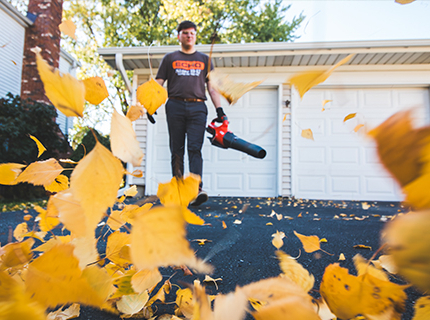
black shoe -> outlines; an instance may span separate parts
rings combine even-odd
[[[192,201],[190,203],[191,206],[198,206],[207,201],[208,200],[208,196],[206,192],[201,190],[200,189],[199,193],[196,198]]]

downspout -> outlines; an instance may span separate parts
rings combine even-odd
[[[121,53],[116,53],[115,56],[115,60],[116,66],[120,73],[125,83],[126,87],[131,97],[133,94],[132,87],[127,75],[123,62],[123,54]],[[125,190],[126,190],[130,187],[128,175],[126,175],[126,180],[125,187],[119,190],[118,192],[118,196],[122,196]],[[131,172],[132,171],[131,164],[127,162],[127,171]]]

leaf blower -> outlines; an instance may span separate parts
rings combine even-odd
[[[229,122],[224,115],[222,125],[216,126],[215,124],[216,118],[211,122],[206,129],[207,132],[213,135],[212,137],[208,137],[212,145],[222,148],[226,149],[230,148],[238,150],[246,153],[256,158],[263,159],[266,155],[266,151],[259,146],[248,142],[238,137],[228,130],[228,126]]]

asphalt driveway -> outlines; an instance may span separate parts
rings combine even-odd
[[[207,291],[212,294],[232,292],[237,285],[241,286],[262,279],[279,275],[280,271],[275,254],[276,248],[271,244],[272,236],[277,230],[285,233],[284,244],[281,250],[293,256],[299,256],[298,261],[316,277],[313,295],[318,296],[318,290],[325,267],[331,263],[337,262],[342,252],[347,260],[339,262],[341,266],[349,269],[351,274],[355,274],[352,258],[358,252],[367,259],[371,258],[380,246],[380,233],[386,222],[400,212],[410,211],[398,203],[377,202],[325,201],[279,198],[218,198],[214,197],[202,205],[192,210],[203,218],[207,224],[202,226],[188,225],[188,238],[198,257],[204,258],[216,268],[212,278],[222,278],[217,287],[212,283],[206,283]],[[22,222],[23,212],[1,213],[0,224],[0,240],[3,245],[7,242],[7,230]],[[320,239],[324,238],[328,241],[321,244],[321,248],[332,255],[320,251],[312,253],[305,253],[298,238],[294,235],[293,231],[306,235],[317,235]],[[182,270],[161,269],[165,280],[173,275],[171,282],[183,287],[195,279],[204,280],[204,275],[183,276]],[[114,315],[83,306],[79,319],[120,319],[119,315]],[[405,312],[402,319],[412,319],[414,301],[421,295],[411,287],[406,291],[408,295]],[[159,315],[165,312],[173,313],[174,303],[165,305],[157,304]],[[169,294],[166,301],[174,301],[174,294]],[[208,239],[203,246],[196,239]],[[357,245],[365,245],[367,249],[353,248]],[[393,277],[392,281],[402,283],[398,277]],[[103,250],[103,237],[100,249]]]

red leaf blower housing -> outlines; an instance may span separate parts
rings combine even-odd
[[[211,122],[206,129],[207,132],[213,135],[212,137],[208,137],[212,145],[222,148],[226,149],[230,148],[238,150],[246,153],[256,158],[263,159],[266,155],[266,151],[259,146],[248,142],[238,137],[228,130],[228,126],[229,122],[224,115],[222,124],[218,126],[215,125],[216,119]]]

